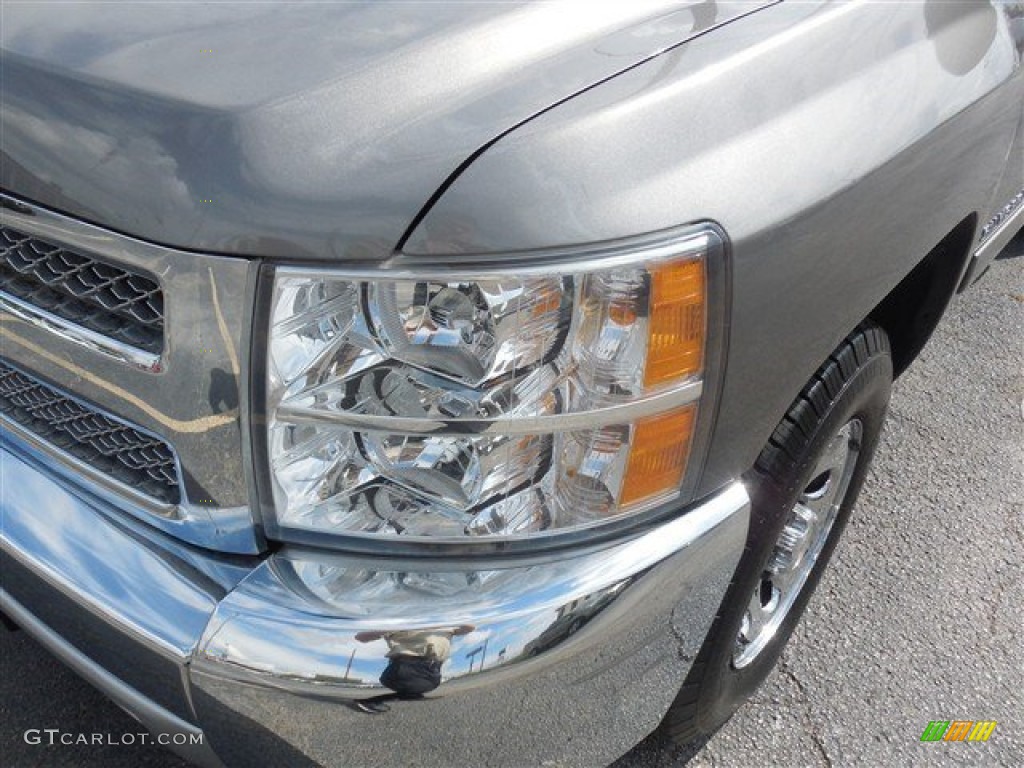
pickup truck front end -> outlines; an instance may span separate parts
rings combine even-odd
[[[4,362],[0,377],[6,427],[2,461],[5,493],[3,610],[177,749],[199,761],[250,764],[277,744],[282,761],[295,765],[294,748],[320,762],[337,753],[356,764],[446,763],[454,751],[481,761],[606,760],[628,749],[662,718],[703,639],[743,548],[750,500],[738,483],[678,513],[691,444],[700,437],[705,384],[720,354],[705,354],[706,339],[721,340],[720,321],[704,304],[720,290],[722,243],[714,228],[696,227],[605,247],[523,256],[515,272],[481,264],[474,277],[424,267],[356,273],[279,267],[157,248],[5,197],[4,228],[14,273],[5,295]],[[423,682],[392,682],[403,638],[424,634],[448,645]],[[104,299],[117,295],[158,309],[161,334],[144,357],[138,319],[124,308],[104,311]],[[267,518],[217,500],[252,483]],[[225,456],[257,458],[227,484]],[[239,387],[242,364],[261,371],[265,386]],[[86,319],[124,320],[116,335],[86,328]],[[437,723],[501,723],[500,727],[456,730]],[[255,541],[262,531],[281,544],[261,553]],[[38,295],[45,290],[61,296],[48,311]],[[102,290],[84,290],[94,273],[107,281]],[[647,280],[663,289],[639,292],[635,282]],[[128,296],[124,281],[149,290]],[[50,383],[75,381],[73,393]],[[498,382],[480,394],[479,380]]]
[[[713,733],[768,673],[793,629],[849,517],[882,426],[892,380],[919,352],[955,291],[969,285],[1024,222],[1024,78],[1021,4],[820,2],[605,4],[260,4],[183,12],[176,6],[5,8],[0,273],[0,557],[0,611],[143,723],[164,745],[199,765],[597,765],[617,758],[659,725],[680,743]]]

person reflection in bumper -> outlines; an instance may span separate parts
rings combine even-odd
[[[466,624],[457,627],[387,632],[369,631],[356,633],[355,640],[365,643],[384,638],[388,646],[387,658],[388,664],[379,679],[381,684],[393,692],[354,702],[355,708],[365,713],[378,714],[390,711],[386,701],[421,699],[440,685],[442,666],[451,654],[451,638],[472,632],[474,627]]]

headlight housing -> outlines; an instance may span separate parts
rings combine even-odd
[[[262,296],[268,319],[262,388],[255,389],[264,409],[256,437],[259,489],[270,537],[326,545],[361,538],[397,537],[408,543],[533,542],[633,521],[679,499],[705,404],[706,367],[716,339],[723,241],[713,227],[702,227],[558,253],[513,255],[464,267],[417,265],[415,256],[400,257],[387,269],[368,271],[271,266]]]

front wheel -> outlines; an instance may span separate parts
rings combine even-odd
[[[822,365],[791,406],[745,480],[753,503],[746,548],[709,633],[662,727],[677,743],[687,743],[712,733],[725,722],[767,676],[796,625],[836,545],[863,482],[884,422],[892,381],[892,365],[888,338],[882,329],[867,322],[856,329]]]

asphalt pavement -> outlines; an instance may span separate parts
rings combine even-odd
[[[832,563],[780,663],[756,695],[706,744],[680,750],[653,736],[616,763],[614,768],[649,768],[727,766],[1024,766],[1024,319],[1024,238],[1018,238],[982,281],[954,302],[925,351],[895,386],[888,422],[868,482]],[[6,768],[38,766],[183,768],[185,763],[153,746],[32,746],[24,740],[25,730],[52,728],[79,733],[138,733],[141,729],[132,719],[64,667],[25,634],[0,632],[0,763]],[[996,720],[996,728],[986,743],[922,743],[919,738],[930,720]]]

